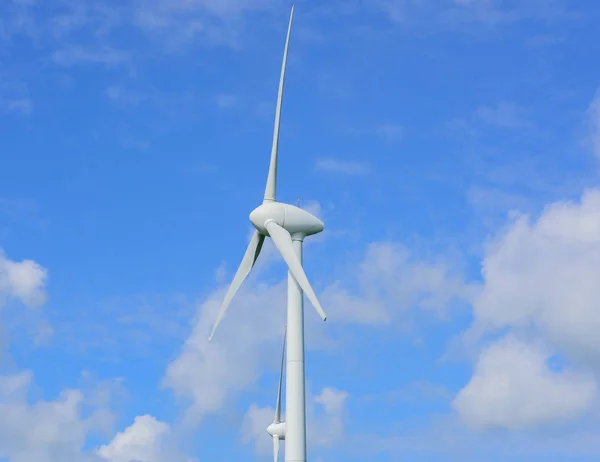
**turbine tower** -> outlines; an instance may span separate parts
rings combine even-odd
[[[281,374],[275,421],[267,429],[273,438],[275,462],[278,456],[279,440],[285,439],[285,462],[306,462],[305,374],[304,355],[304,325],[303,292],[324,321],[326,316],[307,278],[302,266],[303,242],[306,237],[323,231],[324,226],[323,222],[307,211],[292,205],[276,201],[277,169],[279,133],[286,64],[294,9],[292,5],[285,46],[277,100],[272,148],[266,187],[262,204],[251,212],[249,218],[255,229],[242,261],[227,292],[210,336],[211,339],[233,297],[253,267],[260,253],[265,237],[270,237],[288,267],[287,321],[286,336],[287,345],[286,368],[286,423],[280,422]]]

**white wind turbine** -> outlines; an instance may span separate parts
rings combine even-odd
[[[273,422],[267,428],[267,432],[273,437],[274,462],[278,462],[279,448],[280,440],[285,439],[285,423],[281,421],[281,399],[282,383],[285,354],[285,349],[287,333],[287,326],[286,329],[286,334],[284,334],[284,341],[282,354],[280,368],[280,373],[275,413]]]
[[[288,267],[287,324],[286,389],[286,423],[280,422],[281,384],[279,388],[275,421],[267,430],[273,436],[275,461],[277,461],[280,440],[285,438],[285,462],[306,462],[305,376],[304,353],[304,328],[303,291],[324,321],[326,316],[307,278],[302,266],[302,245],[305,237],[321,232],[324,228],[323,222],[305,210],[295,206],[276,201],[276,189],[279,131],[287,55],[294,9],[292,5],[280,78],[275,118],[274,131],[269,169],[263,203],[251,212],[249,217],[252,224],[256,228],[240,265],[226,294],[210,336],[211,340],[215,331],[233,297],[253,267],[260,253],[265,237],[270,236]]]

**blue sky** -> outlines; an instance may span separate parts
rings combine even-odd
[[[600,283],[600,190],[597,186],[600,155],[600,78],[597,71],[599,5],[593,1],[529,0],[325,1],[298,1],[291,43],[281,130],[278,199],[306,207],[325,221],[325,233],[306,241],[305,268],[329,317],[326,324],[306,305],[309,460],[520,461],[592,461],[600,456]],[[265,429],[273,417],[284,317],[286,270],[270,243],[209,345],[210,328],[251,233],[248,213],[261,202],[267,172],[278,78],[290,4],[276,0],[76,0],[7,0],[0,7],[0,462],[165,462],[219,460],[265,461],[272,445]]]

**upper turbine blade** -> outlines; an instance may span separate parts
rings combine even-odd
[[[273,436],[274,462],[278,462],[279,448],[279,437],[277,436]]]
[[[278,158],[278,149],[280,122],[284,85],[287,57],[290,37],[294,10],[294,4],[292,6],[285,45],[279,85],[277,102],[274,127],[273,140],[270,161],[269,169],[264,198],[264,202],[276,200],[277,164]]]
[[[267,221],[266,228],[276,247],[279,251],[287,264],[289,270],[315,308],[323,320],[326,320],[326,315],[321,306],[308,280],[301,264],[293,248],[291,236],[288,231],[279,225],[274,221]]]
[[[287,331],[287,327],[284,335],[284,339],[282,355],[281,360],[280,373],[277,399],[275,412],[274,423],[281,423],[281,400],[282,384],[283,372],[285,356],[285,351]]]
[[[241,263],[227,292],[209,338],[211,340],[223,316],[233,297],[247,276],[254,265],[260,253],[264,240],[264,236],[255,231],[251,239]]]

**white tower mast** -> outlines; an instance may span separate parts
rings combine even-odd
[[[285,462],[306,462],[306,428],[305,405],[305,380],[303,291],[289,271],[288,276],[287,324],[286,391]],[[292,236],[294,250],[299,261],[302,262],[303,240],[303,235]]]

